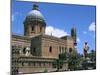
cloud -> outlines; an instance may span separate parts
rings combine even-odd
[[[95,32],[95,25],[96,27],[95,22],[92,22],[89,27],[89,31]]]
[[[78,36],[77,38],[77,42],[80,42],[80,38]]]
[[[46,29],[46,33],[44,34],[51,35],[56,37],[60,37],[64,36],[69,35],[68,33],[63,30],[56,28],[55,28],[52,26],[47,26]]]

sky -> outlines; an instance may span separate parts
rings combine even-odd
[[[84,42],[88,42],[88,44],[90,48],[90,50],[94,49],[95,51],[95,39],[96,35],[95,37],[96,29],[95,31],[96,27],[96,8],[95,6],[83,5],[64,4],[48,3],[37,3],[39,6],[39,10],[42,14],[45,20],[47,25],[46,26],[46,34],[50,35],[52,33],[53,36],[58,37],[64,36],[67,35],[69,36],[71,32],[70,32],[72,27],[75,26],[77,30],[77,49],[78,49],[77,51],[82,54],[83,52],[83,48]],[[23,35],[24,31],[24,26],[23,21],[24,23],[25,18],[27,15],[32,9],[34,2],[25,2],[12,0],[12,11],[11,9],[12,13],[11,15],[12,19],[12,23],[11,28],[13,34],[16,34]]]

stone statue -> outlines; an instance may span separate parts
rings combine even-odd
[[[28,46],[26,49],[26,54],[24,55],[29,56],[30,54],[30,48]]]
[[[83,48],[84,52],[84,57],[86,58],[88,53],[89,47],[87,42],[86,41]]]

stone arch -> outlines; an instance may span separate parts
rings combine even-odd
[[[69,53],[72,53],[72,48],[69,48]]]
[[[27,53],[26,52],[26,48],[24,46],[23,50],[23,54]]]
[[[49,47],[49,52],[52,53],[52,46]]]

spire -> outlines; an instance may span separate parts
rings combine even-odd
[[[77,33],[76,32],[76,28],[74,24],[71,30],[71,36],[74,40],[76,44]]]
[[[74,24],[72,28],[75,32],[76,30],[76,26]]]
[[[33,5],[33,10],[38,10],[38,7],[40,7],[36,4]]]

